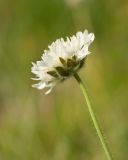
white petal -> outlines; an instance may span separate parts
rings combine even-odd
[[[93,41],[95,37],[93,33],[90,33],[90,35],[89,33],[87,37],[86,33],[84,37],[84,42],[86,45],[90,45]]]
[[[40,82],[36,84],[31,85],[33,86],[32,87],[39,89],[41,89],[45,88],[46,84],[41,82]]]
[[[48,88],[49,88],[47,92],[44,94],[49,94],[54,86],[60,81],[65,77],[63,77],[61,76],[56,78],[48,74],[48,71],[54,71],[56,67],[64,67],[60,59],[60,57],[64,59],[65,62],[67,62],[67,59],[72,58],[73,54],[74,55],[76,56],[78,60],[82,60],[85,57],[90,53],[88,50],[90,44],[93,42],[94,38],[94,34],[92,33],[88,33],[87,29],[83,32],[77,32],[76,35],[70,37],[65,40],[62,38],[58,39],[50,45],[48,46],[48,50],[44,50],[44,52],[42,56],[42,60],[32,64],[31,72],[35,74],[36,78],[31,78],[34,80],[40,80],[40,82],[36,84],[35,84],[32,86],[39,89]]]
[[[76,53],[77,58],[81,60],[82,59],[86,57],[90,52],[88,50],[88,46],[86,44],[83,48]]]
[[[45,93],[45,95],[47,95],[52,91],[53,87],[50,87]]]

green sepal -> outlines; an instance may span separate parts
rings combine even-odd
[[[55,68],[60,75],[65,77],[69,76],[69,72],[62,67],[58,66],[60,67],[57,67]]]
[[[79,69],[82,68],[85,63],[86,58],[85,58],[81,60],[79,65]]]
[[[67,59],[67,67],[72,68],[76,66],[77,65],[77,61],[76,61],[72,59]]]
[[[62,63],[64,67],[67,65],[65,60],[61,57],[59,57],[60,62]]]
[[[57,75],[56,71],[48,71],[47,73],[52,76],[56,78],[58,77],[58,73]]]
[[[72,58],[72,60],[76,61],[77,59],[76,55],[73,55]]]

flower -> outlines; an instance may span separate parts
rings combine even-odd
[[[86,29],[83,33],[81,32],[77,32],[76,35],[69,38],[67,37],[66,41],[62,38],[58,39],[49,46],[48,45],[48,50],[45,50],[42,56],[42,60],[35,63],[32,63],[33,65],[31,69],[32,73],[36,74],[36,78],[32,78],[32,79],[40,81],[36,84],[32,85],[32,87],[34,87],[38,89],[42,89],[47,88],[49,89],[44,93],[46,94],[50,93],[54,86],[60,82],[66,79],[70,76],[72,75],[80,69],[83,65],[85,61],[85,59],[90,52],[88,50],[89,45],[93,42],[94,38],[94,34],[92,33],[88,33],[88,32]]]

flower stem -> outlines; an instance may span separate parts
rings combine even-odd
[[[96,117],[96,116],[91,105],[87,92],[85,87],[81,79],[77,73],[75,73],[74,76],[77,81],[79,84],[85,98],[88,108],[89,112],[95,128],[99,138],[102,146],[106,155],[106,156],[108,160],[112,160],[113,159],[107,145],[103,136],[103,134],[101,130],[97,120]]]

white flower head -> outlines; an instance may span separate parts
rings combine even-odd
[[[41,61],[37,61],[36,63],[32,63],[33,65],[31,69],[32,73],[34,73],[36,76],[37,77],[32,79],[36,80],[40,81],[36,84],[32,85],[32,87],[34,87],[38,89],[42,89],[47,88],[49,89],[44,93],[46,94],[50,93],[53,87],[58,83],[66,79],[70,76],[72,75],[80,69],[83,65],[85,61],[85,59],[90,52],[88,50],[89,45],[93,42],[94,38],[94,34],[92,33],[88,33],[88,32],[86,29],[83,33],[81,32],[77,32],[76,35],[69,38],[67,37],[66,41],[62,38],[58,39],[49,46],[48,45],[48,50],[45,50],[42,56],[42,57]]]

